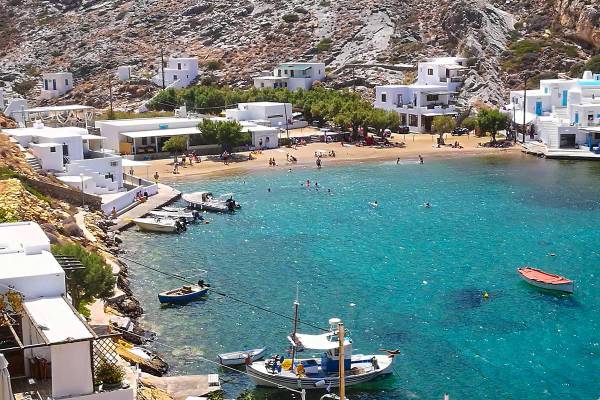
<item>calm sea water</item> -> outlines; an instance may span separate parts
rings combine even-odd
[[[215,193],[233,192],[244,208],[234,215],[208,215],[211,224],[191,226],[183,235],[144,234],[133,230],[123,235],[128,256],[164,270],[197,279],[200,267],[208,271],[208,280],[214,287],[277,312],[291,315],[296,283],[300,282],[300,318],[325,327],[330,316],[342,317],[353,338],[355,352],[367,354],[382,348],[399,348],[402,354],[395,359],[395,375],[348,391],[351,399],[439,399],[445,391],[455,399],[597,399],[600,393],[600,163],[550,161],[518,156],[511,158],[473,158],[458,160],[374,164],[276,171],[176,185],[182,191],[210,190]],[[217,353],[264,346],[281,354],[288,346],[285,337],[291,330],[291,322],[211,293],[207,300],[180,307],[160,307],[155,295],[160,291],[179,286],[179,282],[132,264],[133,289],[147,311],[143,322],[159,334],[158,340],[178,349],[156,346],[169,360],[172,374],[215,372],[216,366],[198,359],[198,355],[214,360]],[[576,280],[576,293],[570,297],[541,292],[520,281],[514,269],[527,263]],[[229,398],[252,386],[246,376],[220,370]],[[256,393],[267,398],[290,398],[288,392],[263,390]],[[306,190],[305,180],[318,181],[320,190]],[[374,199],[381,205],[377,209],[368,205]],[[429,210],[420,206],[426,201],[433,205]],[[302,327],[301,331],[318,333],[312,328]],[[488,300],[482,298],[482,291],[490,292]]]

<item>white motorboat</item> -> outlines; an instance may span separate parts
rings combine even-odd
[[[236,365],[241,365],[245,362],[248,357],[254,362],[262,358],[266,352],[266,348],[261,348],[255,349],[219,354],[218,357],[219,362],[223,365],[231,366]]]
[[[165,206],[160,209],[164,211],[175,212],[183,212],[190,211],[185,207],[166,206]]]
[[[337,328],[340,319],[333,318],[329,320],[330,326],[329,332],[317,335],[294,333],[288,337],[293,347],[292,357],[284,359],[276,356],[268,360],[255,362],[246,366],[246,371],[257,386],[274,387],[286,387],[292,389],[315,389],[336,388],[340,387],[340,366],[339,353],[340,347]],[[393,355],[352,355],[352,340],[345,336],[343,340],[344,369],[346,373],[344,380],[344,386],[350,386],[366,382],[382,375],[390,374],[392,371]],[[295,358],[295,353],[309,349],[319,351],[322,356],[311,358]]]
[[[182,195],[183,200],[186,201],[189,206],[194,209],[216,212],[232,212],[241,207],[232,197],[224,200],[222,199],[215,198],[212,193],[208,192],[195,192]]]
[[[155,210],[148,213],[152,216],[162,218],[167,218],[183,220],[187,223],[193,223],[198,220],[202,220],[203,218],[197,210],[187,211],[173,211]]]
[[[175,233],[179,233],[185,230],[185,225],[183,222],[169,218],[149,217],[144,218],[136,218],[132,221],[143,231],[156,232]]]

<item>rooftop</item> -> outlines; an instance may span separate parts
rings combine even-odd
[[[47,275],[63,275],[64,271],[60,265],[49,251],[43,251],[37,254],[13,253],[0,254],[0,279],[9,279]]]
[[[17,222],[15,223],[6,223],[0,224],[0,255],[4,253],[17,251],[24,252],[28,254],[38,253],[42,250],[50,250],[50,241],[44,232],[38,224],[34,222]]]
[[[156,118],[140,118],[132,119],[110,120],[106,120],[96,121],[96,126],[103,125],[118,126],[122,127],[133,126],[138,126],[152,124],[166,124],[179,122],[183,122],[187,121],[191,123],[197,124],[201,122],[203,118],[188,118],[166,117],[158,117]]]
[[[83,136],[88,134],[87,130],[83,128],[73,127],[50,127],[42,126],[44,127],[36,128],[32,127],[26,128],[4,129],[3,130],[5,133],[11,136],[41,136],[49,138],[59,138]]]
[[[34,113],[45,112],[55,112],[68,111],[89,110],[93,110],[94,107],[82,105],[62,105],[60,106],[56,106],[38,107],[24,110],[24,112]]]
[[[94,337],[80,318],[75,313],[63,297],[49,297],[26,301],[23,304],[34,324],[38,327],[48,341],[48,344],[59,343],[67,341],[87,339],[93,339]]]

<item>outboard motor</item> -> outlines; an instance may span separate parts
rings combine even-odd
[[[181,232],[186,230],[186,225],[179,219],[175,221],[176,228],[178,232]]]
[[[231,199],[227,199],[226,202],[228,209],[230,212],[234,212],[235,210],[235,201]]]
[[[194,210],[192,213],[193,217],[194,217],[194,221],[201,220],[203,220],[203,218],[201,214],[198,210]]]

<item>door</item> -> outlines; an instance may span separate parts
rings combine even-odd
[[[52,83],[53,90],[56,90],[57,89],[56,84],[56,79],[54,79],[53,78]]]
[[[561,134],[560,137],[560,143],[559,147],[562,148],[574,148],[575,146],[575,139],[576,135],[574,134]]]
[[[579,122],[579,114],[580,113],[576,112],[574,117],[575,119],[575,124],[578,124]]]
[[[542,102],[540,101],[536,101],[535,109],[535,113],[537,116],[541,116],[542,114]]]
[[[568,92],[567,90],[563,90],[562,93],[562,106],[565,107],[567,106]]]

